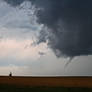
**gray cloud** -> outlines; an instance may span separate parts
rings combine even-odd
[[[44,56],[46,53],[40,51],[37,53],[41,56]]]
[[[21,4],[21,2],[22,4],[24,0],[3,0],[5,1],[13,6],[17,6]]]
[[[84,55],[88,55],[92,54],[92,1],[90,0],[56,0],[28,0],[26,1],[31,1],[37,8],[36,15],[38,19],[38,23],[43,24],[44,24],[44,29],[39,33],[41,33],[39,37],[39,42],[42,42],[48,40],[48,44],[52,49],[58,57],[64,56],[68,57],[72,57]],[[5,1],[13,6],[17,6],[19,5],[25,1],[27,0],[3,0]],[[43,35],[45,36],[42,36]]]

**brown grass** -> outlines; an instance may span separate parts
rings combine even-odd
[[[33,87],[37,86],[41,86],[54,87],[89,87],[90,88],[91,87],[92,89],[92,77],[10,77],[6,76],[5,78],[5,76],[1,76],[0,79],[0,84],[7,84],[11,85],[24,86],[33,86]]]

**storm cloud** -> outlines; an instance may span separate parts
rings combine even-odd
[[[15,6],[19,6],[21,4],[25,1],[30,1],[36,7],[36,11],[35,13],[37,17],[37,21],[39,24],[43,24],[44,26],[40,33],[39,40],[39,42],[37,43],[44,42],[48,41],[48,46],[55,52],[56,56],[60,57],[63,56],[68,57],[72,57],[86,55],[91,55],[92,53],[92,1],[90,0],[3,0],[5,1],[9,4],[15,7]]]

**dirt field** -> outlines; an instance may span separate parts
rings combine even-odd
[[[8,76],[4,77],[6,76],[1,76],[0,79],[0,84],[3,85],[1,84],[6,84],[7,86],[7,84],[11,85],[22,86],[32,86],[32,87],[36,86],[40,86],[55,87],[87,87],[92,88],[92,77],[6,77]]]

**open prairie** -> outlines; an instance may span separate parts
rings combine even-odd
[[[83,87],[92,88],[92,77],[16,77],[18,76],[11,77],[5,76],[1,76],[0,79],[0,85],[5,84],[5,85],[9,85],[24,86],[37,87],[41,87],[39,86],[44,87],[46,87],[44,86],[49,87]]]

